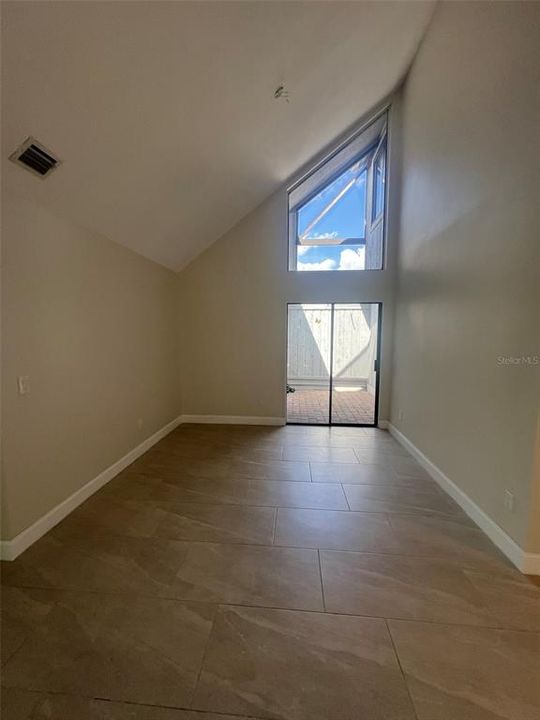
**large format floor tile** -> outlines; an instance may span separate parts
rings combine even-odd
[[[245,447],[233,444],[228,446],[222,444],[220,447],[214,447],[212,451],[214,456],[224,456],[232,460],[237,460],[246,461],[254,463],[270,463],[274,461],[279,461],[283,460],[283,447],[279,445],[258,446],[250,447]]]
[[[314,482],[326,482],[372,484],[399,484],[400,480],[394,471],[390,468],[385,468],[376,464],[352,463],[314,463],[310,463],[312,480]]]
[[[393,440],[381,440],[373,441],[364,439],[360,439],[354,443],[354,451],[359,463],[376,464],[394,471],[399,475],[415,477],[421,479],[432,480],[426,470],[402,447]]]
[[[178,504],[167,506],[154,532],[155,537],[183,540],[196,540],[216,542],[258,544],[269,545],[272,541],[275,518],[275,509],[268,507],[253,507],[236,505]]]
[[[237,505],[216,505],[192,503],[180,503],[164,502],[151,504],[143,501],[129,500],[123,501],[110,496],[98,494],[89,500],[69,517],[65,523],[75,522],[91,524],[95,528],[100,528],[119,534],[137,537],[160,537],[168,539],[209,541],[214,542],[272,544],[275,510],[270,507],[249,507]]]
[[[167,513],[167,507],[172,503],[151,504],[134,500],[123,500],[112,495],[108,495],[101,491],[92,496],[51,531],[56,534],[60,530],[81,524],[86,524],[96,531],[100,529],[123,535],[137,537],[150,537],[154,535],[158,526]]]
[[[206,471],[220,477],[225,474],[229,458],[223,452],[207,451],[202,446],[196,451],[191,451],[188,456],[183,452],[179,453],[173,450],[163,450],[160,443],[135,461],[127,468],[127,472],[143,473],[147,475],[159,474],[164,477],[178,477],[184,474],[188,474],[191,469],[196,469],[199,475]]]
[[[398,476],[421,478],[422,479],[431,479],[425,469],[421,467],[419,463],[410,456],[392,455],[387,455],[384,456],[383,460],[385,464],[393,468]]]
[[[31,590],[19,592],[3,585],[1,589],[0,614],[1,621],[0,625],[1,639],[0,645],[1,653],[1,663],[3,667],[16,653],[23,646],[28,634],[28,627],[41,623],[47,616],[54,604],[51,600],[51,595],[39,590]],[[16,597],[18,607],[13,607],[9,600]]]
[[[2,564],[2,658],[5,687],[2,697],[2,720],[363,720],[530,720],[538,718],[540,589],[518,573],[486,537],[437,486],[418,463],[384,431],[366,428],[219,426],[184,425],[168,435],[13,562]],[[409,690],[396,655],[396,648],[409,682]]]
[[[228,472],[228,476],[231,477],[274,480],[305,482],[310,482],[311,478],[310,474],[309,463],[305,462],[276,461],[270,462],[252,462],[239,459],[229,461]]]
[[[167,443],[168,437],[163,442],[149,452],[144,458],[149,460],[159,456],[163,460],[169,458],[171,464],[181,458],[195,459],[200,458],[212,458],[224,460],[238,459],[248,461],[261,463],[282,460],[283,448],[280,444],[262,444],[253,441],[242,444],[235,440],[214,439],[210,442],[199,439],[185,439]]]
[[[364,717],[373,720],[414,720],[414,714],[384,621],[380,620],[288,611],[229,607],[221,610],[216,618],[193,703],[193,708],[292,720],[357,720]]]
[[[412,457],[405,449],[392,439],[383,441],[371,441],[365,438],[361,438],[354,441],[353,446],[355,453],[360,461],[378,463],[392,460],[389,456],[397,456],[412,459]]]
[[[343,613],[391,618],[406,618],[439,622],[487,625],[497,625],[496,621],[481,593],[473,587],[464,571],[457,565],[432,559],[347,552],[335,552],[321,551],[321,567],[326,610],[330,612]]]
[[[353,449],[348,447],[301,446],[287,446],[284,448],[283,455],[284,460],[293,461],[322,462],[345,463],[357,463],[357,458]]]
[[[428,556],[457,561],[464,567],[489,567],[493,570],[505,571],[511,567],[509,562],[497,549],[482,531],[468,523],[463,523],[459,517],[453,519],[433,516],[389,514],[388,516],[404,554],[411,555]]]
[[[283,449],[292,448],[296,446],[330,448],[340,448],[353,449],[354,441],[354,436],[346,435],[335,431],[339,428],[335,427],[330,429],[327,427],[308,427],[302,432],[290,433],[282,439],[283,445]],[[361,428],[352,428],[359,432]]]
[[[382,514],[319,510],[291,509],[282,509],[278,509],[275,537],[275,544],[284,546],[322,548],[387,552],[399,552],[399,546],[391,526],[386,516]]]
[[[175,571],[175,585],[180,585],[179,594],[186,599],[210,602],[218,602],[316,610],[322,610],[322,594],[317,551],[306,549],[257,547],[252,546],[185,543],[182,561]]]
[[[351,484],[343,486],[351,510],[370,512],[377,512],[431,515],[460,517],[465,521],[466,517],[454,501],[434,486],[429,488],[419,489],[415,487],[382,485]]]
[[[356,451],[360,453],[374,451],[379,454],[390,455],[400,455],[410,457],[412,456],[387,432],[382,431],[378,434],[369,434],[369,432],[363,435],[350,437],[350,446]]]
[[[323,610],[318,556],[316,550],[231,544],[221,544],[136,538],[91,531],[84,525],[76,529],[52,534],[42,539],[16,561],[18,568],[6,582],[12,585],[127,593],[214,603],[218,602]]]
[[[4,592],[4,624],[17,626],[25,635],[24,642],[3,668],[3,682],[5,686],[40,691],[62,692],[89,697],[182,707],[189,706],[211,626],[214,608],[198,603],[192,604],[160,599],[118,596],[94,593],[84,593],[7,588]]]
[[[485,571],[467,569],[465,573],[473,586],[481,593],[484,600],[490,607],[498,622],[502,627],[536,631],[540,632],[540,587],[537,587],[519,573],[512,570],[504,574],[496,574],[491,571]]]
[[[348,505],[340,484],[274,481],[270,480],[265,481],[245,479],[238,480],[185,478],[176,483],[157,480],[149,478],[136,478],[126,477],[112,483],[101,492],[113,494],[122,499],[134,499],[155,501],[190,502],[212,504],[233,504],[257,506],[286,507],[296,507],[347,510]]]
[[[182,452],[182,448],[201,447],[210,452],[224,452],[240,450],[247,451],[273,450],[282,448],[285,437],[279,433],[279,428],[260,428],[261,432],[253,432],[249,427],[236,427],[236,431],[232,432],[224,427],[215,426],[195,429],[184,425],[177,430],[172,432],[157,445],[157,449],[169,452]]]
[[[540,633],[429,624],[400,621],[389,621],[389,626],[402,667],[405,673],[419,720],[537,720],[540,714]]]
[[[215,454],[205,453],[202,448],[196,457],[187,457],[155,452],[152,456],[140,460],[130,466],[130,470],[142,474],[163,479],[176,480],[185,476],[204,478],[238,478],[261,479],[306,482],[310,481],[309,462],[300,462],[275,460],[269,461],[256,461],[244,459],[241,452],[234,458],[219,453]]]
[[[11,688],[2,688],[1,697],[2,716],[10,720],[249,720],[238,715],[234,717],[188,710],[182,710],[129,703],[123,703],[100,700],[68,695],[33,692]]]
[[[0,717],[12,720],[33,720],[40,715],[38,713],[40,706],[44,704],[45,696],[41,693],[30,692],[13,688],[0,687]]]

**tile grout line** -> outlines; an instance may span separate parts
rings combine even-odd
[[[232,482],[236,483],[245,481],[261,483],[273,482],[283,484],[288,483],[298,486],[309,485],[327,486],[332,487],[344,482],[336,480],[298,480],[282,479],[273,477],[229,476],[217,476],[185,475],[179,478],[168,478],[163,476],[146,474],[142,472],[129,477],[118,478],[123,482],[137,482],[142,483],[148,480],[167,484],[179,488],[186,481],[207,482]],[[344,481],[348,485],[369,486],[389,488],[397,488],[405,490],[414,490],[418,492],[434,492],[438,495],[442,493],[446,496],[433,480],[425,479],[420,477],[395,475],[392,481],[382,482]],[[103,494],[113,494],[110,490]],[[415,487],[418,483],[421,487]],[[334,465],[336,463],[327,463]]]
[[[205,540],[193,538],[178,538],[150,535],[127,535],[104,528],[99,528],[98,536],[107,536],[139,541],[146,541],[153,540],[165,543],[213,545],[220,545],[230,547],[248,547],[272,549],[305,550],[322,550],[337,553],[349,553],[353,554],[398,557],[414,559],[436,560],[467,571],[494,571],[499,569],[489,564],[467,565],[462,563],[459,558],[441,557],[440,554],[399,552],[380,549],[371,550],[362,548],[340,547],[333,547],[317,545],[280,545],[246,541],[238,542],[228,542],[224,540]],[[387,520],[391,528],[395,533],[391,515],[398,515],[403,516],[403,514],[393,513],[340,510],[322,510],[315,508],[261,506],[276,510],[276,517],[279,510],[291,510],[333,512],[382,516]],[[511,566],[501,566],[505,574],[518,572]],[[88,529],[92,527],[90,523],[80,523],[83,529]],[[16,583],[2,583],[7,587],[19,587]],[[466,529],[482,531],[474,527],[464,526]],[[34,586],[53,589],[53,586]],[[17,558],[13,564],[22,564]],[[21,585],[21,587],[35,587],[31,585]],[[418,517],[415,515],[406,515],[406,517]],[[51,532],[53,538],[55,537],[53,528]],[[93,557],[91,554],[84,557]],[[516,576],[522,580],[521,575]]]
[[[327,609],[325,596],[323,579],[322,570],[321,557],[319,548],[317,550],[318,558],[319,572],[321,588],[322,601],[323,607],[323,612],[327,614]]]
[[[348,511],[351,512],[352,512],[348,497],[347,496],[343,483],[339,483],[341,488],[346,502],[348,507]]]
[[[348,554],[364,556],[371,556],[389,558],[401,558],[405,560],[420,560],[436,562],[447,564],[454,569],[466,572],[485,572],[496,573],[501,580],[509,576],[513,579],[524,579],[520,574],[516,577],[512,567],[502,568],[503,572],[499,575],[500,569],[490,565],[465,565],[457,558],[443,558],[439,555],[431,554],[409,554],[401,552],[394,552],[379,550],[340,548],[312,545],[290,545],[251,543],[247,542],[237,543],[231,543],[202,540],[173,540],[163,539],[164,541],[181,544],[220,545],[232,547],[263,548],[269,550],[289,550],[310,551],[319,550],[336,554]],[[31,588],[47,590],[63,590],[68,591],[74,588],[58,586],[20,583],[7,581],[2,583],[2,587],[25,588]],[[115,535],[115,537],[144,541],[155,538]],[[127,591],[104,591],[108,594],[125,594]],[[94,592],[102,591],[82,588],[83,591]],[[162,597],[158,595],[143,595],[147,597]],[[94,556],[81,553],[85,558]],[[525,583],[526,587],[531,587],[530,583]]]
[[[189,501],[172,500],[121,498],[117,496],[111,496],[116,503],[127,503],[134,502],[146,505],[151,509],[155,509],[153,503],[166,504],[173,506],[185,505],[244,508],[278,508],[290,510],[310,510],[324,512],[350,512],[362,515],[387,515],[437,519],[446,522],[454,522],[458,520],[468,520],[467,516],[463,517],[461,513],[454,512],[443,513],[428,509],[418,511],[403,509],[396,511],[385,509],[370,510],[364,509],[352,511],[347,500],[347,509],[334,507],[310,505],[249,504],[213,501],[207,502],[190,499]],[[461,522],[458,524],[473,530],[477,530],[485,536],[484,532],[472,521],[465,523]],[[330,486],[338,488],[341,484],[341,489],[345,493],[342,483],[331,483]],[[74,517],[77,509],[61,521]],[[134,537],[160,537],[155,535],[133,536]],[[98,497],[100,499],[108,498],[109,494]],[[110,534],[118,534],[110,530]]]
[[[519,628],[506,625],[489,625],[469,624],[461,622],[439,621],[422,618],[406,618],[397,616],[371,615],[348,613],[343,612],[295,607],[257,605],[238,602],[228,602],[223,600],[212,602],[196,600],[190,600],[174,597],[152,596],[137,594],[136,597],[148,600],[158,600],[170,602],[175,602],[185,605],[201,605],[211,608],[234,608],[283,612],[307,613],[340,617],[355,618],[366,620],[377,620],[447,627],[457,627],[472,630],[484,630],[540,636],[540,630],[531,630],[527,628]],[[44,591],[60,593],[77,593],[102,596],[121,597],[128,594],[71,588],[56,588],[17,586],[21,589],[38,589]],[[9,661],[3,664],[4,669]]]
[[[131,706],[142,708],[155,708],[183,712],[196,713],[205,716],[209,714],[215,714],[215,712],[193,708],[181,705],[164,705],[160,704],[139,702],[130,700],[121,700],[92,695],[88,695],[50,689],[46,690],[35,690],[16,685],[3,686],[3,690],[18,690],[31,694],[46,696],[38,700],[40,705],[36,705],[33,710],[39,710],[44,702],[46,702],[48,696],[74,698],[103,703]],[[233,713],[220,711],[218,715],[232,719],[237,718],[249,720],[270,720],[259,716]]]
[[[190,698],[188,704],[188,709],[193,709],[193,704],[195,700],[196,692],[199,684],[210,643],[211,636],[215,625],[217,615],[220,609],[220,605],[217,603],[213,609],[212,620],[211,624],[201,657],[200,665],[195,682],[191,691]]]
[[[11,661],[19,652],[22,648],[27,642],[28,638],[24,637],[20,645],[10,654],[8,658],[3,658],[1,665],[2,672]],[[1,696],[1,691],[0,694]]]
[[[279,508],[275,506],[274,511],[273,527],[272,536],[272,546],[275,546],[276,529],[277,523],[278,512]]]
[[[416,719],[418,720],[418,716],[416,706],[413,700],[405,671],[404,671],[395,642],[390,629],[389,623],[387,617],[384,620],[387,632],[393,649],[400,672],[402,676],[403,680],[411,705],[412,710]]]

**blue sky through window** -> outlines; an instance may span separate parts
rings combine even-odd
[[[363,240],[365,236],[366,169],[360,171],[358,162],[324,188],[298,211],[297,217],[298,239],[297,251],[298,255],[297,270],[319,270],[364,269],[364,246],[359,244],[340,244],[351,239]],[[319,240],[318,245],[303,245],[302,242]],[[326,238],[329,244],[323,244]]]

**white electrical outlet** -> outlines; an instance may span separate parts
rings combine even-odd
[[[504,503],[505,507],[508,511],[513,512],[514,508],[514,495],[511,491],[507,490],[505,490],[504,497]]]
[[[20,395],[30,394],[30,378],[27,374],[22,376],[18,376],[17,382],[18,386],[18,391]]]

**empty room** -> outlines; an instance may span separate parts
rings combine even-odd
[[[1,720],[539,720],[540,704],[540,2],[420,0],[339,1],[11,0],[0,2],[1,22],[1,666]]]

